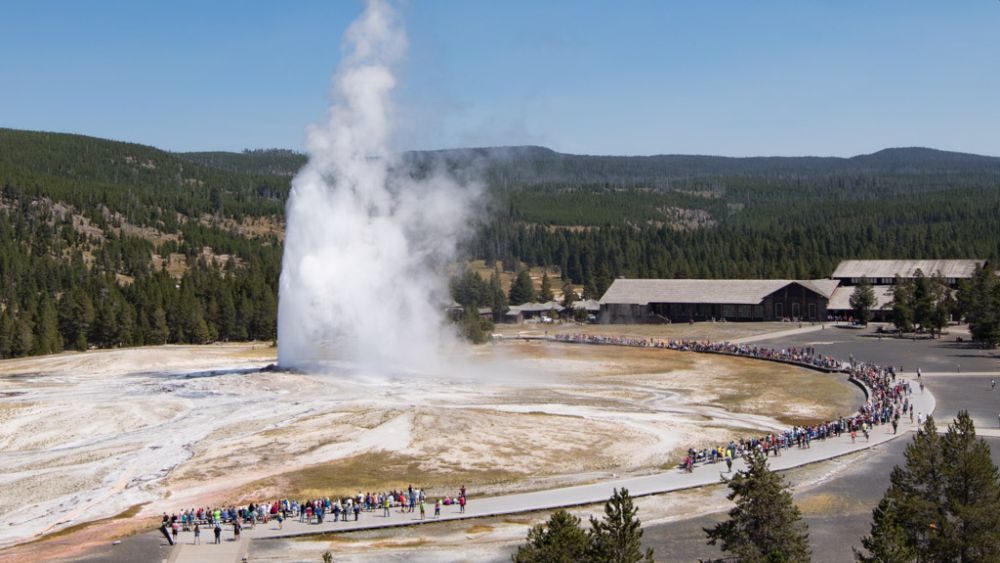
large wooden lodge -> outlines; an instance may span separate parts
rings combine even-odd
[[[955,287],[960,280],[970,278],[977,268],[985,264],[984,260],[848,260],[840,263],[829,280],[750,280],[658,279],[616,279],[601,298],[599,320],[603,323],[641,323],[707,321],[823,321],[835,318],[846,318],[851,315],[850,296],[862,278],[866,278],[874,285],[877,301],[876,310],[892,301],[892,286],[900,280],[914,278],[918,270],[927,275],[941,275],[950,287]]]

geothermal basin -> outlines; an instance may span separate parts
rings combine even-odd
[[[419,486],[434,494],[452,493],[463,483],[476,495],[529,490],[662,470],[690,446],[701,447],[764,430],[783,428],[853,412],[862,399],[859,391],[839,376],[758,360],[663,350],[518,341],[482,346],[451,360],[449,374],[371,374],[336,365],[316,374],[261,370],[274,362],[275,349],[265,344],[174,346],[66,354],[0,362],[0,547],[7,547],[81,523],[126,513],[150,517],[187,508],[251,499],[320,495]]]

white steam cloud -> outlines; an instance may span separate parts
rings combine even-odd
[[[278,361],[281,367],[307,369],[327,360],[344,360],[375,370],[427,368],[447,340],[442,307],[448,300],[443,268],[454,256],[456,243],[469,221],[469,209],[478,191],[438,169],[413,172],[401,156],[391,150],[392,118],[391,94],[397,82],[392,71],[406,50],[406,37],[395,11],[383,0],[368,0],[364,13],[346,30],[345,55],[333,79],[333,99],[327,124],[310,128],[307,144],[309,161],[294,179],[287,207],[287,223],[279,294]]]

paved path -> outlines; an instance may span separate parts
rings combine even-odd
[[[610,497],[615,488],[627,488],[632,496],[657,494],[718,483],[725,469],[724,463],[697,465],[691,474],[678,470],[644,476],[624,478],[583,485],[534,492],[482,498],[471,497],[465,513],[460,513],[457,506],[443,506],[441,520],[458,520],[602,503]],[[415,525],[432,522],[433,505],[428,502],[428,519],[422,522],[418,512],[403,514],[395,507],[389,517],[382,517],[381,511],[362,513],[360,521],[335,522],[328,518],[321,526],[286,520],[281,530],[275,521],[259,525],[253,530],[245,530],[241,552],[231,540],[220,545],[203,544],[199,546],[190,545],[193,534],[182,532],[178,547],[174,548],[170,561],[180,563],[208,561],[238,561],[245,553],[245,545],[249,537],[258,540]],[[898,434],[892,435],[890,424],[874,428],[869,442],[860,437],[853,444],[849,435],[824,440],[816,440],[809,449],[790,448],[784,451],[780,457],[770,457],[770,466],[777,470],[785,470],[859,451],[907,434],[916,427],[907,420],[902,418]],[[915,411],[926,414],[934,411],[935,399],[929,391],[920,392],[915,379],[910,379],[914,391],[911,396]],[[733,470],[741,469],[744,463],[737,459]],[[232,538],[231,526],[223,538]],[[202,539],[211,537],[211,530],[206,530]]]
[[[967,372],[963,371],[922,371],[922,376],[992,376],[1000,379],[1000,371],[971,371]]]
[[[193,533],[189,532],[180,534],[178,542],[172,549],[167,563],[175,563],[179,562],[192,563],[240,562],[247,554],[249,540],[253,535],[253,530],[246,530],[241,533],[241,538],[239,542],[235,541],[232,531],[232,526],[224,526],[221,544],[212,543],[214,539],[211,527],[206,527],[202,531],[201,539],[204,543],[197,545],[193,545]]]
[[[835,324],[829,321],[828,323],[812,324],[805,324],[800,327],[774,332],[770,332],[733,339],[727,341],[733,344],[743,344],[780,338],[819,331],[832,328]]]

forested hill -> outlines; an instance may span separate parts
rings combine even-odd
[[[222,151],[208,152],[196,152],[176,153],[182,158],[201,164],[232,172],[248,174],[265,174],[281,176],[293,176],[306,162],[307,158],[304,154],[285,149],[263,149],[251,150],[247,149],[239,153]]]
[[[830,157],[728,157],[695,155],[599,156],[564,154],[543,147],[524,146],[462,149],[410,153],[409,157],[418,161],[430,158],[443,158],[456,168],[483,162],[492,182],[499,184],[536,184],[556,182],[570,182],[627,184],[644,183],[651,186],[668,186],[671,180],[705,177],[813,178],[840,175],[877,174],[961,174],[997,176],[1000,172],[1000,158],[914,147],[885,149],[872,154],[844,158]]]
[[[824,277],[843,258],[985,258],[996,262],[1000,252],[1000,159],[919,148],[891,149],[852,158],[735,158],[675,155],[636,157],[565,155],[540,147],[510,147],[406,153],[401,160],[412,175],[440,166],[482,179],[489,189],[475,236],[464,244],[465,258],[479,258],[510,271],[529,265],[557,267],[565,281],[583,285],[588,296],[598,297],[614,277]],[[284,207],[292,177],[305,161],[303,154],[278,149],[231,152],[173,153],[142,145],[75,135],[0,129],[0,357],[52,352],[62,349],[159,343],[274,338]]]
[[[283,206],[289,187],[287,176],[232,173],[147,146],[76,135],[0,129],[0,357],[53,352],[64,349],[172,342],[205,342],[220,339],[274,339]]]

